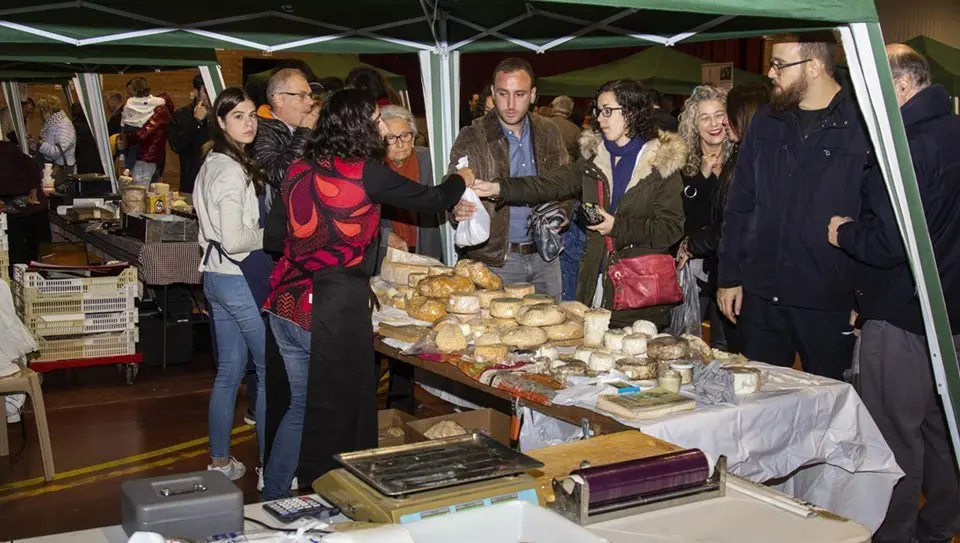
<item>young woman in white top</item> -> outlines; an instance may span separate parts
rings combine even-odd
[[[204,252],[200,269],[204,272],[204,292],[217,337],[218,367],[210,401],[208,418],[211,455],[209,469],[223,472],[231,480],[239,479],[246,471],[244,465],[230,455],[230,439],[235,413],[236,396],[247,364],[248,352],[252,355],[259,383],[255,409],[257,431],[261,454],[264,449],[264,405],[265,327],[260,312],[242,272],[243,262],[251,252],[262,248],[263,230],[258,226],[259,214],[257,194],[263,188],[264,174],[245,154],[244,147],[255,139],[258,124],[255,104],[241,88],[227,88],[217,97],[213,109],[216,119],[211,149],[198,174],[193,195],[200,226],[199,243]]]

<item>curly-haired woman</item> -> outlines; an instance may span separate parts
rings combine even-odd
[[[380,230],[381,204],[426,213],[441,213],[458,203],[466,187],[460,175],[449,176],[438,187],[413,182],[384,165],[386,127],[373,97],[364,90],[349,88],[333,93],[324,104],[304,158],[291,164],[280,192],[285,206],[274,206],[265,228],[264,247],[284,254],[271,276],[271,291],[266,304],[273,334],[283,359],[287,383],[275,384],[268,370],[268,413],[283,412],[266,464],[263,496],[266,501],[289,496],[295,470],[299,481],[308,483],[337,466],[333,454],[377,447],[376,379],[371,310],[374,298],[368,282],[377,256],[377,237]],[[287,209],[285,217],[277,223],[274,209]]]
[[[686,163],[687,151],[683,141],[676,135],[658,131],[652,105],[642,85],[634,80],[622,79],[605,83],[596,93],[591,127],[580,137],[582,159],[541,176],[475,182],[474,189],[481,197],[493,197],[510,204],[527,204],[575,198],[585,203],[597,204],[604,221],[590,227],[578,278],[577,299],[590,306],[611,309],[613,305],[613,286],[606,273],[610,260],[604,237],[610,237],[617,254],[623,258],[652,254],[665,254],[682,237],[684,221],[680,168]],[[663,327],[668,323],[670,306],[662,305],[614,311],[611,326],[625,326],[638,319],[648,319]]]

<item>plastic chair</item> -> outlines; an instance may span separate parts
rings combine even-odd
[[[45,480],[49,482],[54,479],[55,473],[53,457],[39,375],[28,367],[10,376],[0,378],[0,396],[13,393],[26,393],[31,399],[38,432]],[[10,455],[6,419],[0,422],[0,457]],[[0,416],[4,415],[0,411]]]

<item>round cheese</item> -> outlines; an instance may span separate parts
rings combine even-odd
[[[540,346],[547,342],[547,338],[546,333],[540,328],[522,326],[517,328],[511,329],[502,333],[501,338],[504,344],[523,349],[527,349]]]
[[[450,313],[454,313],[464,315],[473,315],[479,313],[480,307],[480,302],[478,296],[471,294],[454,293],[448,298],[446,310]]]
[[[572,319],[557,325],[543,327],[549,339],[556,341],[563,341],[582,338],[584,333],[583,326],[581,322]]]
[[[415,319],[428,322],[435,322],[445,316],[446,316],[445,303],[436,299],[420,296],[416,296],[407,302],[406,312]]]
[[[587,369],[587,364],[578,360],[567,361],[565,364],[551,368],[551,375],[563,384],[565,382],[567,377],[576,376],[582,376],[586,375]]]
[[[418,295],[417,289],[407,286],[397,288],[399,294],[406,300],[408,301],[414,297]]]
[[[408,286],[413,287],[417,287],[420,281],[428,277],[428,273],[412,273],[408,275]]]
[[[651,338],[657,335],[658,331],[656,325],[650,321],[644,320],[638,320],[633,323],[632,327],[633,333],[638,334],[643,334]]]
[[[527,295],[528,296],[523,297],[523,301],[524,305],[549,304],[555,304],[556,300],[550,296],[537,294]]]
[[[467,341],[465,336],[459,326],[452,325],[445,325],[440,327],[437,333],[436,340],[437,347],[440,352],[447,354],[467,349]]]
[[[478,262],[471,259],[461,259],[457,261],[454,267],[454,274],[464,277],[469,278],[469,267]]]
[[[491,290],[498,290],[503,288],[503,280],[493,272],[484,264],[480,262],[475,262],[466,266],[467,277],[479,288]]]
[[[536,351],[535,356],[540,357],[546,358],[550,360],[558,360],[560,355],[558,350],[554,347],[546,346],[542,346]],[[549,333],[548,336],[549,339]]]
[[[640,334],[631,334],[623,338],[622,345],[622,350],[623,354],[628,356],[645,355],[647,350],[647,344],[648,340],[646,335]]]
[[[599,352],[595,352],[591,354],[588,364],[590,370],[596,372],[608,372],[615,367],[616,359],[613,354]]]
[[[504,286],[504,290],[507,296],[513,298],[523,299],[525,296],[535,294],[535,286],[529,283],[514,283]]]
[[[702,338],[691,334],[684,334],[679,338],[685,340],[688,344],[688,349],[690,356],[696,357],[704,361],[708,361],[712,359],[713,351]]]
[[[573,357],[575,359],[585,363],[588,363],[592,354],[597,351],[596,349],[584,347],[578,347],[575,351]]]
[[[553,305],[541,304],[543,305],[526,305],[520,308],[516,314],[516,319],[521,326],[553,326],[561,323],[566,319],[563,313],[557,306]]]
[[[584,319],[584,345],[589,346],[598,347],[603,345],[604,334],[608,331],[612,314],[609,310],[601,309],[594,309],[585,312]]]
[[[659,372],[659,368],[657,364],[645,358],[635,357],[630,357],[617,360],[615,368],[632,380],[638,379],[642,380],[651,379],[656,379]]]
[[[468,279],[462,277],[449,275],[438,275],[428,277],[420,281],[417,288],[421,295],[436,298],[447,298],[454,293],[473,293],[476,289],[472,282]]]
[[[518,312],[523,305],[522,300],[515,298],[499,298],[491,301],[490,306],[491,315],[496,318],[503,319],[509,319],[516,318]]]
[[[480,307],[489,309],[492,300],[499,298],[506,298],[504,291],[500,290],[481,290],[476,293],[480,301]]]
[[[622,352],[622,343],[626,335],[622,330],[608,330],[604,335],[603,343],[606,348],[614,352]]]
[[[509,356],[509,349],[507,345],[496,343],[494,344],[477,345],[474,350],[474,357],[478,362],[489,363],[499,363],[508,360]]]
[[[665,337],[657,337],[648,341],[647,346],[647,357],[657,360],[675,360],[685,358],[688,352],[688,345],[686,341],[675,338],[671,336]]]
[[[406,310],[407,305],[408,301],[406,297],[399,294],[390,299],[390,304],[397,309]]]
[[[516,320],[511,318],[509,319],[491,318],[492,323],[493,321],[493,326],[499,330],[503,330],[515,328],[520,327]]]
[[[442,326],[457,326],[465,336],[468,337],[472,334],[472,329],[470,325],[451,315],[448,315],[436,323],[433,327],[434,330],[439,331]]]
[[[578,301],[567,301],[559,303],[561,310],[566,314],[568,318],[583,322],[585,313],[590,309],[586,305]]]
[[[474,341],[474,345],[478,346],[493,345],[502,343],[499,332],[492,330],[488,330],[481,333],[475,337]]]

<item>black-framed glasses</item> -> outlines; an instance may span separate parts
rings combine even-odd
[[[393,134],[389,134],[385,136],[385,140],[388,145],[395,145],[399,141],[405,143],[409,143],[413,138],[413,133],[409,131],[397,135]]]
[[[607,106],[602,108],[594,108],[593,111],[595,117],[599,117],[610,118],[614,111],[619,111],[623,110],[623,107],[611,107]]]
[[[773,68],[778,75],[781,74],[783,69],[786,68],[803,64],[814,59],[805,59],[793,62],[786,63],[782,63],[772,59],[770,61],[771,68]]]
[[[313,95],[311,92],[286,92],[278,91],[273,94],[277,94],[297,97],[301,100],[305,100]]]

